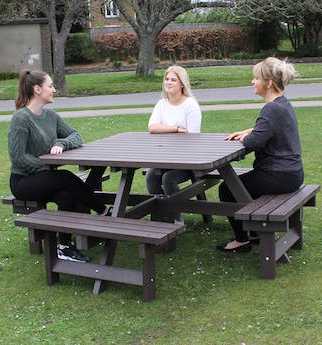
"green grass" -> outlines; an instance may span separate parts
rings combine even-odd
[[[288,39],[282,39],[284,40],[280,40],[278,44],[278,51],[285,52],[289,52],[287,53],[294,52],[294,50],[292,46],[291,41]]]
[[[117,73],[85,74],[75,75],[66,75],[67,93],[69,97],[111,94],[133,93],[140,92],[161,91],[161,86],[164,70],[156,70],[154,77],[136,77],[135,72]],[[216,67],[194,68],[187,68],[193,89],[214,88],[245,86],[250,85],[252,77],[252,66],[236,66],[234,67]],[[301,78],[321,78],[322,82],[322,64],[317,63],[313,64],[295,64]],[[15,78],[14,80],[8,80],[0,81],[0,88],[3,92],[0,92],[0,100],[10,99],[14,99],[17,88],[18,82]],[[295,82],[302,82],[298,80]]]
[[[230,255],[216,251],[215,246],[231,237],[231,231],[225,217],[216,217],[211,225],[203,224],[200,216],[184,214],[188,230],[177,238],[177,250],[170,254],[161,254],[156,257],[157,283],[157,299],[150,303],[142,303],[141,288],[110,283],[107,290],[97,296],[92,296],[93,280],[62,275],[59,283],[50,287],[46,286],[43,255],[29,255],[27,230],[15,227],[13,222],[16,217],[9,206],[1,205],[0,226],[0,344],[10,345],[67,344],[104,345],[109,344],[134,345],[241,345],[303,345],[322,344],[320,333],[322,318],[322,263],[321,234],[322,222],[319,211],[321,207],[321,198],[319,194],[317,208],[306,208],[304,218],[304,248],[300,251],[291,251],[291,264],[277,264],[277,278],[273,280],[259,280],[258,247],[246,255]],[[305,183],[320,183],[322,176],[320,141],[322,108],[296,108],[301,133],[305,171]],[[145,131],[149,115],[131,115],[78,119],[68,119],[69,123],[80,131],[85,142],[124,131]],[[203,112],[203,132],[229,132],[248,127],[253,124],[258,114],[257,110],[238,110]],[[8,183],[9,173],[9,162],[6,144],[9,123],[0,123],[0,156],[1,164],[0,179],[1,197],[10,194]],[[139,267],[138,248],[135,244],[119,243],[115,264]],[[146,192],[144,178],[139,171],[134,178],[134,192]],[[119,173],[111,173],[111,179],[104,183],[104,189],[114,191],[118,186]],[[96,247],[87,252],[96,260],[102,247]],[[250,166],[253,156],[249,155],[237,165]],[[215,186],[208,194],[209,199],[216,199],[217,191]]]

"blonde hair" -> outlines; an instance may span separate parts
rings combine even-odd
[[[285,86],[287,86],[292,79],[296,76],[296,72],[294,66],[290,63],[285,60],[281,60],[277,58],[273,57],[268,57],[263,61],[257,64],[253,68],[253,72],[254,76],[259,78],[265,82],[272,80],[275,89],[280,92],[284,91]]]
[[[164,98],[168,98],[168,96],[165,90],[164,89],[164,80],[168,73],[172,72],[176,74],[180,81],[182,85],[182,92],[185,96],[189,97],[193,97],[191,90],[190,82],[188,74],[186,70],[182,67],[177,65],[174,65],[169,67],[165,70],[162,86],[162,95]]]
[[[36,70],[32,71],[28,70],[23,70],[20,74],[18,94],[15,101],[16,108],[17,110],[27,105],[32,97],[34,96],[34,86],[37,85],[42,86],[44,82],[46,77],[48,74],[42,71],[38,71]]]

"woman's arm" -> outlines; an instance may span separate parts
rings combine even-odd
[[[163,124],[159,123],[156,123],[149,126],[149,132],[153,134],[164,133],[185,133],[186,131],[186,130],[177,126]]]
[[[54,149],[53,148],[58,146],[62,147],[63,150],[67,150],[79,147],[82,145],[82,139],[79,133],[70,126],[57,114],[56,113],[57,119],[57,139],[52,148],[54,152],[56,153],[60,153],[55,151],[58,151]]]
[[[253,130],[253,128],[250,128],[242,131],[238,131],[231,134],[224,139],[226,140],[238,140],[242,142],[245,137],[246,136],[250,134]]]

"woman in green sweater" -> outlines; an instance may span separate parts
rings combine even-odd
[[[11,163],[10,188],[16,198],[22,200],[45,201],[49,200],[56,203],[59,210],[74,211],[78,201],[99,214],[107,215],[108,211],[105,205],[98,201],[94,194],[82,180],[68,170],[50,170],[38,157],[44,154],[60,154],[64,151],[81,146],[82,140],[80,134],[63,121],[61,117],[53,110],[44,108],[46,104],[53,103],[53,96],[56,91],[49,75],[41,71],[26,71],[21,72],[18,96],[16,100],[16,111],[12,118],[8,139],[9,152]],[[75,246],[71,240],[71,234],[59,233],[58,258],[75,261],[89,261],[88,257],[84,256]]]

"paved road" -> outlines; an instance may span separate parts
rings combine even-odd
[[[122,106],[141,105],[145,104],[152,105],[148,108],[115,109],[103,110],[58,112],[64,117],[101,116],[124,114],[137,114],[150,113],[153,105],[160,99],[160,92],[150,92],[148,93],[125,94],[119,95],[109,95],[71,98],[62,97],[56,98],[54,104],[48,106],[57,108],[65,108],[97,107],[102,106]],[[211,89],[194,90],[194,94],[199,102],[230,101],[260,100],[260,97],[253,95],[253,86],[245,87],[223,88]],[[285,95],[290,98],[307,98],[322,97],[322,83],[313,83],[309,84],[292,84],[288,86]],[[222,105],[216,105],[202,106],[202,111],[211,110],[236,109],[259,109],[263,104],[243,104],[235,105],[224,104]],[[0,111],[14,111],[14,101],[0,101]],[[296,106],[322,106],[322,101],[307,101],[305,102],[291,102]],[[10,120],[10,116],[0,116],[0,121],[6,121]]]

